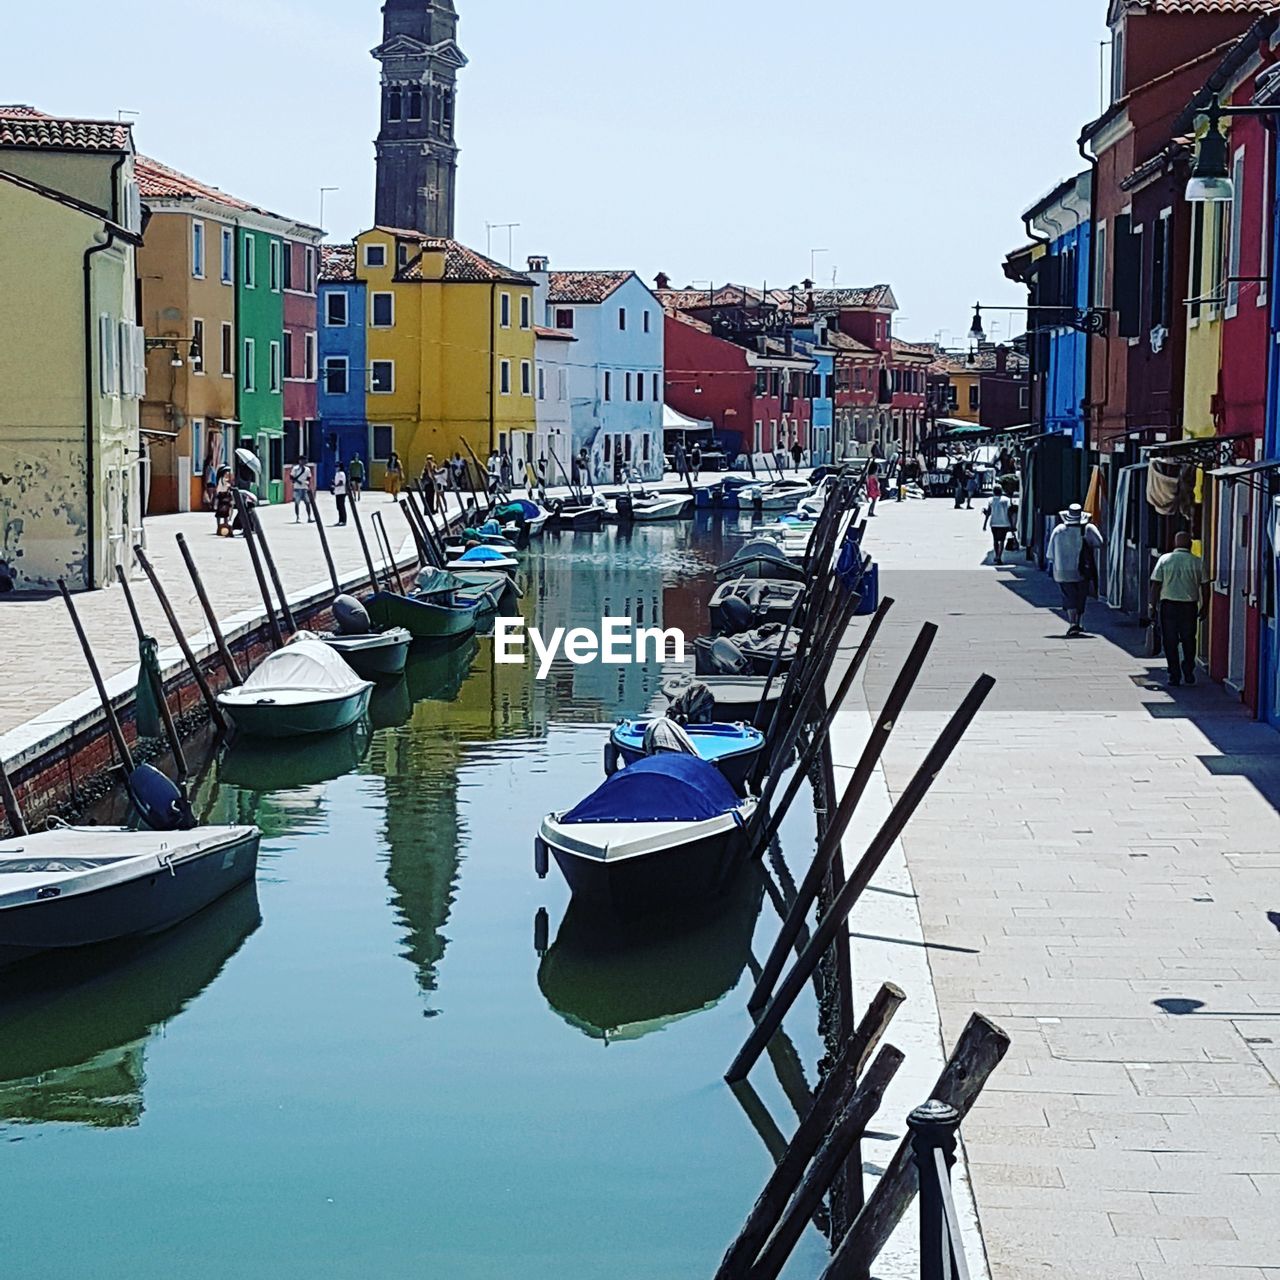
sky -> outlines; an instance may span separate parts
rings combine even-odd
[[[1000,272],[1004,255],[1025,240],[1020,212],[1083,165],[1075,146],[1081,126],[1099,113],[1099,43],[1105,36],[1106,0],[845,0],[793,6],[773,0],[458,0],[460,45],[471,61],[460,80],[458,238],[503,260],[544,253],[560,268],[635,268],[648,282],[662,270],[677,284],[733,281],[784,287],[814,273],[821,284],[894,286],[900,336],[963,346],[975,301],[1010,305],[1026,299]],[[319,219],[321,186],[340,188],[326,196],[325,226],[339,240],[372,223],[378,68],[368,53],[381,39],[380,0],[195,0],[163,7],[150,0],[61,0],[56,42],[42,5],[13,6],[0,47],[0,100],[27,103],[55,114],[133,119],[138,150],[261,206],[314,223]],[[997,338],[1019,328],[1019,317],[992,313],[986,327]]]

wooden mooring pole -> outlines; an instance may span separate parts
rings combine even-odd
[[[244,541],[249,553],[252,567],[259,589],[274,646],[277,650],[284,646],[284,637],[276,613],[249,517],[248,507],[239,489],[232,489],[237,504]]]
[[[15,791],[2,759],[0,759],[0,798],[3,802],[10,829],[14,836],[21,837],[30,834],[29,829]]]
[[[279,603],[281,615],[285,624],[293,635],[297,633],[298,627],[287,598],[277,566],[266,535],[264,526],[255,508],[249,508],[248,515],[254,536],[261,549]]]
[[[353,518],[366,566],[371,590],[374,595],[378,595],[382,589],[377,575],[359,513],[357,504],[352,500],[348,505]]]
[[[342,588],[323,523],[322,515],[317,501],[313,506],[316,527],[327,569],[335,597],[342,594]]]
[[[183,534],[179,532],[176,536],[176,541],[191,578],[219,653],[224,668],[233,685],[238,686],[243,685],[243,677],[225,639],[215,612],[212,607],[197,566]]]

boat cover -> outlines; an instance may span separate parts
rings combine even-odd
[[[315,690],[334,694],[354,692],[368,685],[351,668],[338,653],[326,644],[314,638],[308,638],[294,642],[268,656],[249,676],[242,687],[249,691],[279,689]]]
[[[535,503],[526,499],[517,499],[499,507],[496,513],[499,520],[503,521],[512,520],[522,516],[525,520],[536,520],[542,513],[542,509]]]
[[[422,597],[445,595],[466,588],[469,584],[446,570],[429,568],[422,571],[417,581],[415,594]]]
[[[594,792],[560,819],[562,824],[649,822],[697,822],[706,821],[736,810],[741,801],[723,775],[712,765],[694,756],[665,754],[643,759],[612,775]]]
[[[471,548],[458,558],[457,564],[466,564],[483,565],[487,563],[499,562],[506,563],[509,558],[496,548],[485,546],[477,546]]]

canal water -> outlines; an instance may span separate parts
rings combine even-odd
[[[623,931],[572,908],[558,872],[539,882],[531,860],[534,829],[548,809],[569,807],[601,781],[606,728],[620,716],[660,705],[661,668],[558,665],[544,683],[529,668],[494,664],[491,638],[415,655],[405,682],[376,694],[371,727],[309,748],[239,746],[213,762],[197,796],[205,821],[255,821],[264,831],[258,883],[167,935],[82,962],[0,973],[0,1275],[21,1280],[438,1277],[442,1280],[668,1280],[709,1276],[767,1177],[781,1132],[790,1133],[822,1049],[810,990],[751,1079],[758,1096],[740,1101],[720,1077],[752,1025],[745,1009],[753,962],[763,960],[778,923],[762,879],[751,874],[709,915]],[[746,530],[705,520],[685,525],[549,537],[525,557],[523,615],[542,627],[591,625],[610,615],[702,633],[714,567]],[[813,809],[804,805],[783,833],[784,856],[799,870],[813,847]],[[818,1274],[825,1242],[811,1228],[787,1274]],[[535,947],[539,911],[546,911],[546,953]]]

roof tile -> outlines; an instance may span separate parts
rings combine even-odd
[[[117,121],[102,121],[52,117],[24,105],[0,105],[0,147],[37,148],[52,150],[92,152],[128,152],[132,147],[131,124]]]
[[[636,273],[629,271],[551,271],[549,275],[548,299],[551,303],[588,304],[602,303]]]

